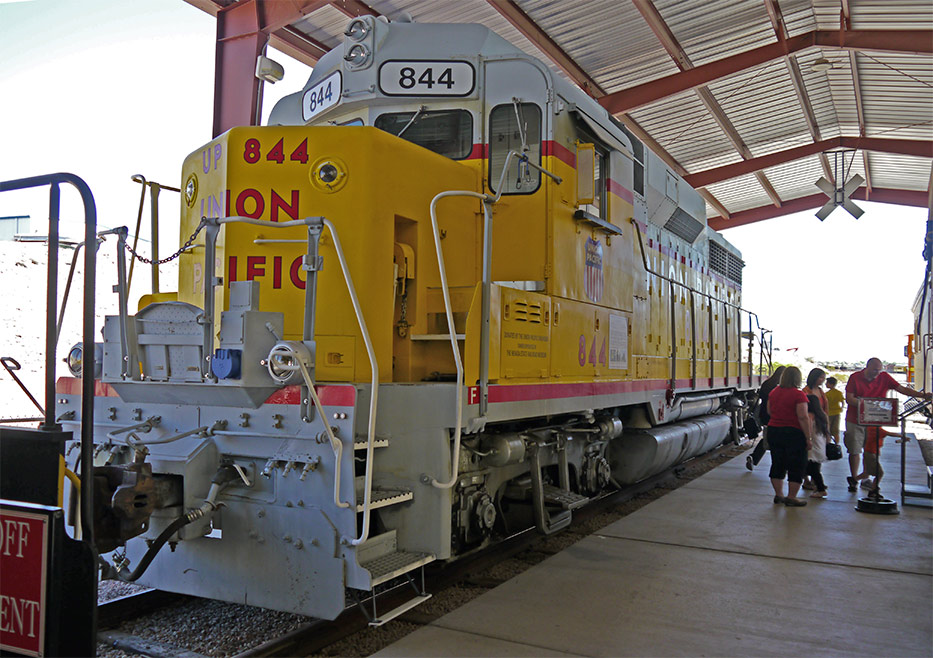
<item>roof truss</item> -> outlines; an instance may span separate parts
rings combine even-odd
[[[529,15],[516,0],[484,0],[569,77],[622,121],[675,171],[686,178],[721,217],[709,220],[712,226],[738,225],[823,205],[824,195],[814,195],[787,201],[780,198],[763,169],[818,154],[824,175],[831,180],[833,174],[825,153],[837,148],[860,149],[866,182],[864,198],[915,205],[919,196],[909,191],[873,187],[869,151],[933,158],[933,141],[867,138],[865,112],[859,75],[858,51],[933,55],[933,30],[853,30],[848,0],[840,0],[839,30],[814,30],[790,36],[778,0],[761,0],[774,30],[775,42],[695,66],[651,0],[630,0],[678,67],[680,72],[610,93]],[[215,135],[231,126],[257,122],[259,85],[252,73],[256,57],[268,44],[312,66],[330,47],[297,30],[293,25],[328,5],[351,17],[380,13],[360,0],[185,0],[195,6],[218,17],[218,29],[215,92]],[[756,158],[706,85],[721,79],[778,59],[783,59],[813,142]],[[654,140],[627,112],[693,89],[743,161],[692,173]],[[824,139],[795,56],[815,48],[848,50],[859,136]],[[705,186],[752,173],[774,205],[732,213]]]

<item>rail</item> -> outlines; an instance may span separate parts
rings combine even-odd
[[[49,186],[48,278],[46,320],[46,351],[44,420],[38,429],[48,431],[58,431],[61,427],[56,421],[56,347],[58,338],[57,313],[57,289],[61,184],[69,184],[78,191],[84,207],[85,243],[90,245],[96,238],[97,213],[93,194],[85,181],[76,175],[68,173],[56,173],[0,182],[0,192],[19,190]],[[94,358],[83,358],[82,374],[81,477],[82,482],[91,483],[93,478]],[[85,249],[85,258],[82,336],[84,355],[94,355],[94,346],[96,264],[96,249]],[[88,544],[95,553],[93,517],[93,486],[82,486],[80,496],[82,540]]]
[[[130,180],[141,184],[141,190],[136,227],[132,248],[135,253],[138,243],[145,198],[145,193],[148,186],[150,196],[151,260],[150,258],[152,294],[160,293],[159,272],[159,195],[161,190],[167,190],[180,193],[181,189],[147,180],[142,174],[134,174]],[[133,269],[135,262],[131,261],[127,282],[128,291],[132,281]]]
[[[530,161],[526,155],[511,150],[507,153],[497,187],[498,191],[494,196],[469,190],[452,190],[438,193],[430,202],[430,214],[449,335],[457,372],[456,385],[457,394],[455,435],[452,454],[450,479],[445,482],[424,474],[421,481],[440,489],[452,488],[458,478],[459,452],[462,433],[462,419],[464,372],[454,324],[445,264],[436,214],[437,203],[444,198],[458,196],[477,198],[482,201],[484,218],[481,311],[480,364],[480,387],[479,412],[481,417],[485,415],[488,405],[489,337],[490,328],[492,233],[492,219],[490,207],[499,201],[503,192],[503,185],[511,159],[518,157],[521,163],[531,167],[550,177],[558,184],[562,182],[561,178]]]
[[[686,284],[653,270],[649,265],[644,246],[641,230],[637,220],[632,217],[631,222],[636,232],[644,269],[650,274],[668,282],[670,289],[671,376],[670,381],[670,390],[676,389],[676,366],[677,360],[675,298],[675,286],[680,286],[690,293],[691,306],[692,354],[692,375],[691,384],[694,389],[697,385],[696,319],[695,306],[695,294],[703,295],[708,301],[709,332],[710,337],[709,364],[709,377],[711,381],[714,376],[715,356],[712,346],[714,333],[713,304],[719,303],[736,311],[736,324],[738,332],[738,343],[742,341],[741,314],[746,313],[749,318],[749,334],[748,343],[749,357],[747,367],[748,384],[752,384],[753,370],[752,358],[754,339],[751,323],[753,316],[756,325],[763,335],[760,340],[762,359],[764,354],[764,342],[763,337],[768,330],[762,328],[757,314],[725,300],[716,299],[709,293],[697,290]],[[729,378],[729,333],[727,325],[724,329],[724,375],[727,382]],[[739,370],[737,374],[739,385],[743,379],[741,369],[743,362],[740,347],[738,353],[738,362]]]

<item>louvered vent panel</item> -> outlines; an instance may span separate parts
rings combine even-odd
[[[729,259],[729,255],[726,249],[717,243],[711,240],[709,243],[709,265],[711,270],[723,276],[728,276]]]
[[[543,320],[543,315],[540,303],[528,303],[523,301],[515,300],[515,315],[514,319],[517,321],[525,321],[531,323],[541,324]]]
[[[728,257],[728,278],[740,285],[742,282],[742,271],[744,267],[744,262],[729,252]]]
[[[663,227],[691,244],[692,244],[703,230],[704,225],[680,208],[677,208],[671,217]]]

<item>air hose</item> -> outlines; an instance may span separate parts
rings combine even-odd
[[[213,478],[209,492],[202,505],[178,517],[167,526],[152,543],[134,570],[128,573],[119,570],[100,556],[102,571],[101,578],[106,579],[112,579],[124,582],[133,582],[142,576],[157,554],[173,535],[185,526],[201,518],[217,509],[215,501],[221,490],[231,481],[240,477],[233,467],[228,465],[220,468]]]

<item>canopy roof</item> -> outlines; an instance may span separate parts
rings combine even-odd
[[[256,56],[268,44],[312,66],[322,54],[341,44],[349,17],[368,14],[397,18],[403,11],[417,22],[481,23],[574,81],[603,104],[704,195],[711,227],[722,229],[822,206],[828,198],[814,186],[818,178],[849,180],[857,173],[866,181],[852,198],[928,207],[933,178],[933,2],[921,0],[367,0],[185,0],[218,17],[214,133],[238,124],[255,123],[259,83],[253,75]]]

